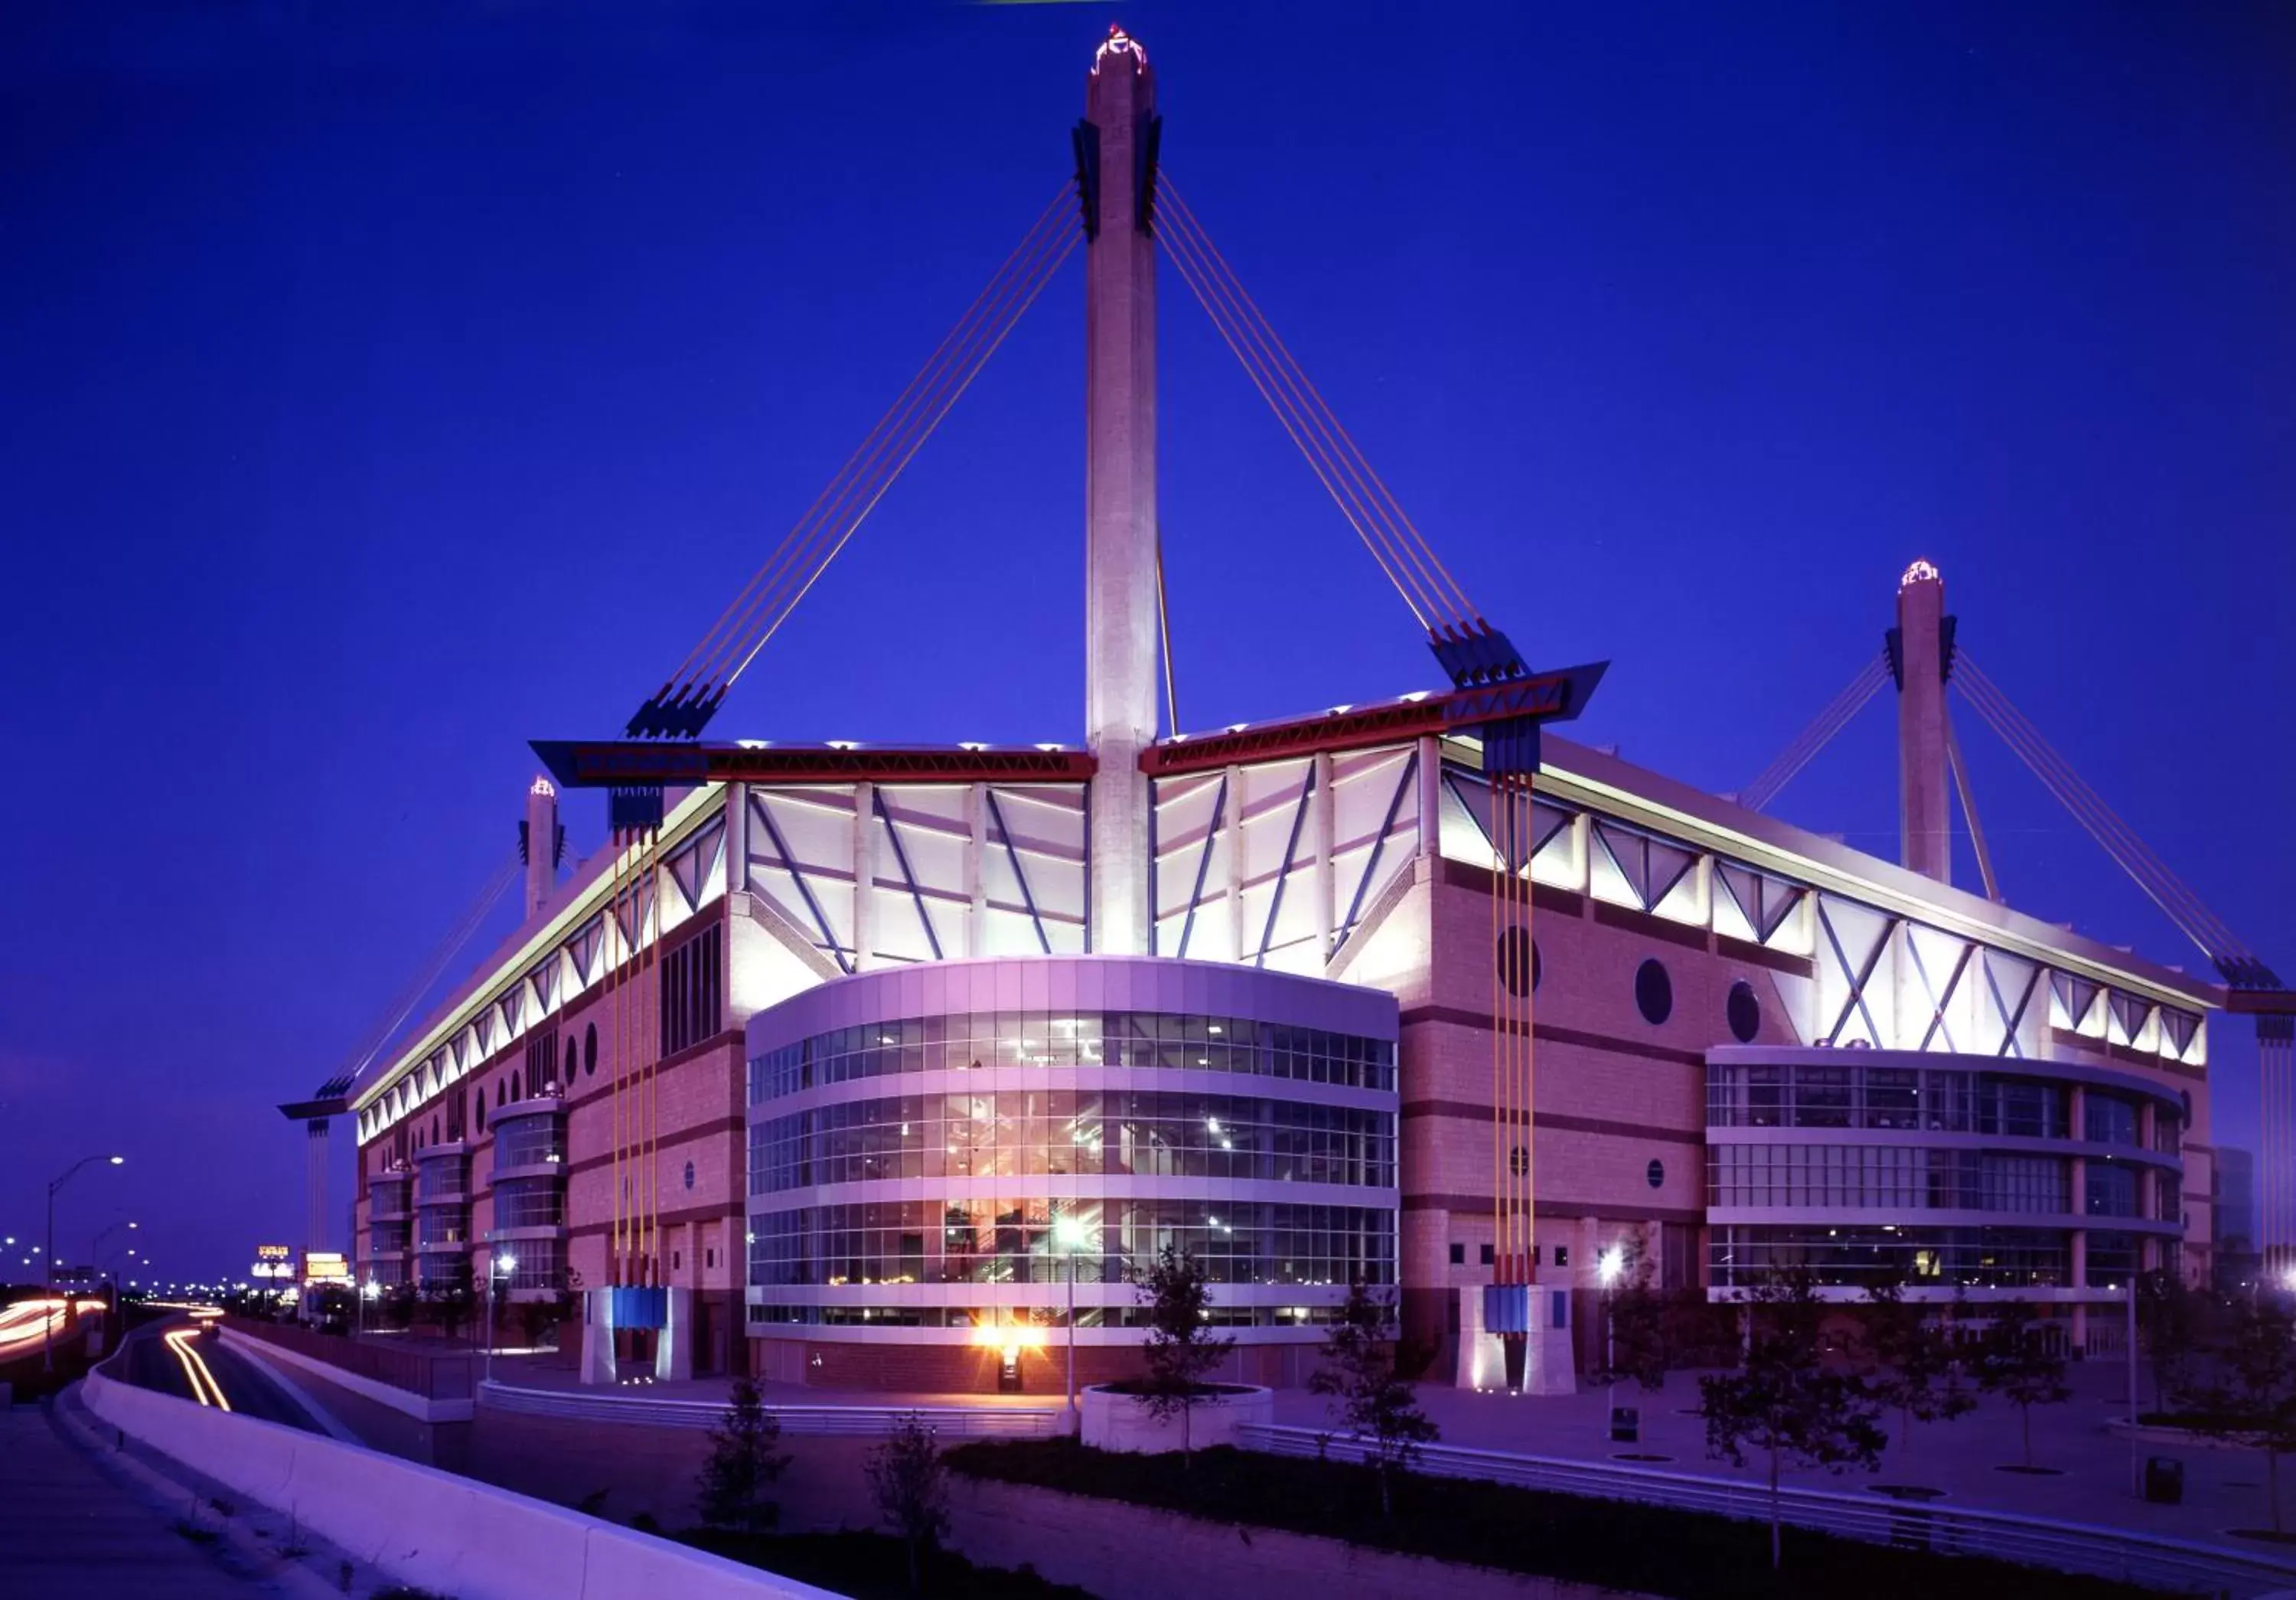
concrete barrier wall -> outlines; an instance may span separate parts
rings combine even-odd
[[[220,1332],[226,1345],[259,1360],[275,1361],[311,1374],[424,1424],[469,1422],[474,1414],[476,1402],[466,1387],[460,1395],[428,1395],[360,1372],[343,1361],[327,1358],[332,1355],[358,1353],[343,1340],[319,1340],[318,1353],[273,1337],[250,1333],[241,1327],[226,1325]]]
[[[1178,1411],[1159,1418],[1143,1399],[1095,1385],[1082,1392],[1080,1426],[1082,1443],[1098,1448],[1128,1453],[1168,1453],[1187,1448],[1198,1449],[1238,1443],[1238,1428],[1248,1425],[1267,1426],[1274,1422],[1274,1391],[1261,1387],[1204,1397],[1190,1407],[1185,1420]]]
[[[673,1593],[685,1600],[838,1600],[824,1591],[481,1483],[314,1434],[202,1407],[93,1373],[84,1381],[83,1399],[103,1422],[250,1499],[291,1515],[310,1531],[406,1583],[471,1600],[647,1600]]]

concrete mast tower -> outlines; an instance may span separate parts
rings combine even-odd
[[[1087,82],[1086,116],[1074,134],[1086,226],[1086,737],[1099,765],[1089,792],[1091,947],[1103,954],[1146,954],[1149,943],[1149,790],[1138,758],[1155,735],[1158,648],[1156,465],[1155,247],[1149,231],[1157,127],[1152,72],[1138,43],[1114,27],[1099,48]]]
[[[1890,660],[1898,691],[1901,863],[1909,869],[1943,882],[1951,882],[1951,825],[1948,788],[1946,683],[1951,668],[1953,619],[1944,614],[1944,587],[1940,571],[1926,560],[1915,560],[1902,576],[1897,597],[1897,626],[1889,635]]]
[[[528,790],[521,843],[524,859],[524,917],[530,921],[550,897],[556,881],[558,829],[556,792],[547,779],[537,775]]]

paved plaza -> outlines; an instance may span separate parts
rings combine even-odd
[[[2276,1546],[2229,1537],[2228,1530],[2269,1527],[2264,1458],[2255,1451],[2185,1441],[2131,1440],[2107,1425],[2126,1414],[2127,1368],[2117,1363],[2088,1363],[2069,1368],[2071,1400],[2032,1411],[2033,1461],[2044,1473],[2003,1471],[2023,1461],[2019,1413],[2005,1400],[1984,1397],[1974,1412],[1952,1423],[1915,1424],[1909,1445],[1893,1412],[1883,1418],[1891,1442],[1876,1473],[1788,1471],[1784,1481],[1796,1487],[1869,1495],[1881,1486],[1917,1486],[1943,1491],[1938,1504],[2140,1530],[2271,1555]],[[1680,1373],[1655,1394],[1621,1384],[1618,1404],[1639,1408],[1644,1427],[1639,1443],[1613,1445],[1606,1437],[1606,1395],[1595,1389],[1568,1397],[1536,1399],[1469,1392],[1430,1383],[1417,1391],[1422,1406],[1439,1424],[1446,1445],[1591,1461],[1656,1456],[1621,1463],[1656,1470],[1756,1481],[1767,1473],[1759,1463],[1738,1470],[1707,1456],[1695,1374]],[[778,1406],[946,1406],[1058,1408],[1059,1396],[903,1394],[768,1384],[767,1403]],[[2166,1456],[2184,1464],[2185,1497],[2177,1506],[2146,1504],[2136,1492],[2132,1460]],[[494,1366],[496,1382],[536,1387],[579,1388],[570,1369],[527,1358],[502,1358]],[[1302,1390],[1278,1391],[1276,1422],[1311,1428],[1329,1425],[1325,1402]],[[629,1391],[651,1399],[724,1401],[726,1379],[643,1386]],[[2296,1529],[2296,1481],[2284,1495]],[[2151,1385],[2140,1382],[2140,1403],[2151,1407]]]

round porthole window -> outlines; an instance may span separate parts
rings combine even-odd
[[[1527,1174],[1529,1169],[1529,1156],[1526,1147],[1515,1146],[1511,1149],[1509,1160],[1510,1171],[1515,1176],[1521,1177]]]
[[[1742,1044],[1753,1043],[1759,1031],[1761,1013],[1759,999],[1751,984],[1742,980],[1734,983],[1727,995],[1726,1005],[1726,1020],[1732,1036]]]
[[[689,1160],[685,1165],[683,1171],[684,1187],[690,1191],[694,1187],[696,1175],[694,1164]]]
[[[1637,1006],[1645,1022],[1654,1026],[1664,1023],[1670,1016],[1672,1003],[1670,978],[1662,964],[1655,958],[1648,958],[1641,964],[1635,978],[1635,991]]]
[[[1646,1170],[1646,1179],[1648,1186],[1654,1190],[1661,1188],[1665,1178],[1665,1169],[1661,1161],[1654,1158],[1649,1161]]]
[[[1542,976],[1540,953],[1529,934],[1521,927],[1510,927],[1498,936],[1496,956],[1499,973],[1508,991],[1518,997],[1536,990]]]

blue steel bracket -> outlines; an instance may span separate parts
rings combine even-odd
[[[668,1328],[668,1289],[657,1286],[614,1286],[608,1289],[608,1321],[610,1327],[657,1330]]]
[[[1456,685],[1456,707],[1446,710],[1447,719],[1474,723],[1483,744],[1484,771],[1490,775],[1528,775],[1539,770],[1541,751],[1540,724],[1548,720],[1567,720],[1578,716],[1607,669],[1607,663],[1595,663],[1552,673],[1531,674],[1505,634],[1480,624],[1475,632],[1433,636],[1430,646]]]
[[[1482,1285],[1483,1325],[1486,1333],[1502,1335],[1525,1335],[1531,1331],[1533,1286],[1527,1284],[1495,1284]]]
[[[2251,957],[2226,956],[2214,959],[2213,964],[2227,985],[2237,989],[2270,991],[2282,989],[2284,986],[2274,972],[2261,962]]]
[[[705,694],[694,694],[690,688],[672,691],[667,687],[641,704],[626,726],[627,738],[673,738],[691,740],[698,738],[723,700],[725,692],[721,687]]]
[[[1088,242],[1097,238],[1100,193],[1100,157],[1099,129],[1091,122],[1080,119],[1072,128],[1071,142],[1077,186],[1085,237]]]
[[[1529,676],[1529,669],[1505,635],[1480,622],[1464,633],[1450,632],[1431,637],[1431,646],[1443,669],[1456,686],[1463,689]]]
[[[665,789],[660,784],[610,787],[609,792],[609,830],[615,833],[659,832],[665,814]]]

